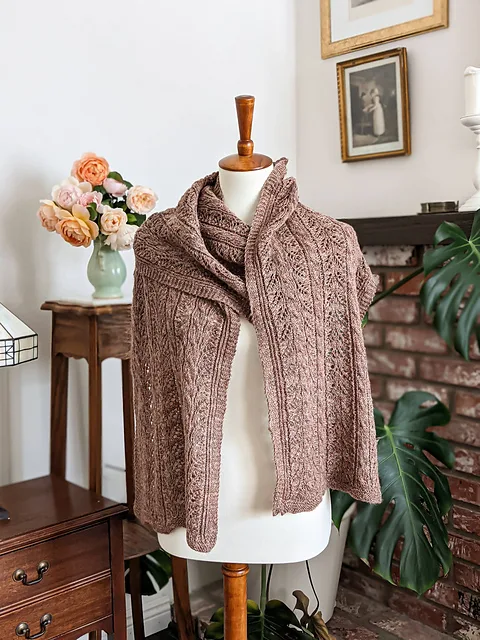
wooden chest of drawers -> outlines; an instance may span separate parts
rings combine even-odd
[[[0,521],[0,640],[9,640],[41,638],[45,640],[74,640],[89,632],[91,638],[100,637],[101,629],[116,640],[126,640],[125,603],[122,528],[121,518],[126,514],[126,507],[112,502],[54,476],[42,478],[0,488],[0,505],[9,511],[10,521]]]

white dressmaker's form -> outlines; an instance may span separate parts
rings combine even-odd
[[[226,620],[225,625],[225,640],[245,640],[246,608],[239,628],[229,613],[235,609],[232,598],[245,600],[247,564],[295,563],[318,555],[328,545],[331,529],[331,508],[328,490],[320,505],[311,512],[278,516],[272,516],[272,505],[275,485],[275,472],[272,443],[268,427],[267,403],[255,329],[251,323],[242,317],[240,333],[228,388],[226,413],[224,417],[218,513],[218,540],[213,550],[207,553],[196,552],[187,545],[185,528],[179,528],[168,534],[157,534],[161,547],[175,557],[224,563]],[[253,96],[238,96],[236,100],[240,134],[238,153],[221,160],[219,164],[220,184],[226,206],[246,224],[252,223],[262,188],[274,166],[269,157],[253,153],[253,143],[250,139],[254,102]]]
[[[474,185],[477,192],[472,196],[460,207],[459,211],[464,212],[480,210],[480,68],[472,67],[467,67],[464,74],[465,78],[465,116],[461,118],[462,124],[468,128],[475,134],[477,142],[477,154],[474,178]]]

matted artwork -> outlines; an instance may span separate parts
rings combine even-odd
[[[409,154],[411,150],[407,58],[406,48],[400,48],[343,62],[337,64],[342,160],[345,162]],[[376,0],[354,0],[359,3],[372,2]]]
[[[418,34],[448,26],[448,0],[320,0],[322,58],[328,58],[397,39]]]

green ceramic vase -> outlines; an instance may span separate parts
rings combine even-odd
[[[87,267],[87,274],[89,282],[93,285],[94,289],[93,298],[100,299],[111,299],[123,297],[121,288],[126,279],[126,266],[120,252],[112,250],[109,246],[104,244],[104,238],[100,236],[94,242],[93,251]]]

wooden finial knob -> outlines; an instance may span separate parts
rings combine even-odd
[[[253,155],[254,144],[251,138],[252,125],[255,100],[254,96],[246,95],[240,95],[235,98],[238,122],[240,137],[240,139],[237,144],[238,154],[240,156],[247,157]]]
[[[251,138],[253,115],[255,100],[254,96],[248,95],[240,95],[235,98],[240,138],[237,144],[238,153],[221,159],[219,163],[220,168],[231,171],[252,171],[269,167],[273,162],[271,158],[261,154],[253,153],[254,148],[254,144]]]

